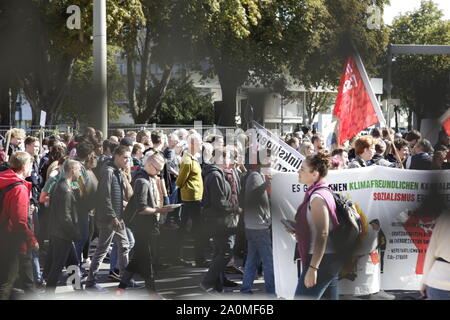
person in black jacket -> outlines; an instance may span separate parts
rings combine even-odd
[[[46,289],[46,293],[54,293],[57,285],[58,279],[63,267],[69,258],[74,261],[77,261],[74,241],[80,241],[80,232],[78,224],[78,218],[75,194],[72,188],[72,182],[77,180],[80,176],[81,172],[81,167],[79,162],[70,159],[65,161],[64,166],[64,178],[58,181],[52,192],[52,199],[50,208],[51,212],[51,235],[52,259]]]
[[[133,178],[134,193],[123,215],[128,226],[132,231],[135,237],[135,244],[130,253],[131,258],[129,264],[123,272],[119,286],[116,291],[116,295],[122,294],[127,287],[135,273],[139,273],[145,279],[145,286],[151,298],[160,299],[161,297],[157,294],[155,286],[155,272],[154,249],[152,245],[153,236],[159,234],[159,224],[157,218],[157,214],[164,214],[174,210],[169,207],[159,207],[158,202],[159,197],[157,183],[155,178],[163,168],[165,161],[161,153],[152,153],[144,158],[144,167],[137,170]]]
[[[241,212],[238,206],[232,202],[232,192],[231,187],[225,176],[224,169],[228,167],[231,160],[229,155],[221,148],[213,151],[213,164],[208,164],[204,166],[202,174],[205,186],[203,194],[203,204],[206,227],[213,239],[214,243],[214,251],[212,260],[207,273],[201,282],[200,287],[207,292],[222,292],[224,284],[224,271],[233,254],[233,238],[235,230],[228,227],[226,223],[226,218],[232,214]]]
[[[420,139],[414,147],[414,154],[407,163],[407,168],[415,170],[431,170],[432,163],[432,159],[431,155],[434,151],[433,147],[432,147],[430,142],[426,139]]]
[[[123,170],[128,167],[131,160],[131,151],[129,147],[125,146],[120,146],[115,149],[112,160],[104,165],[101,172],[97,193],[96,220],[99,232],[98,244],[90,266],[89,275],[86,282],[86,289],[102,292],[108,292],[96,283],[96,276],[99,270],[100,266],[108,251],[110,245],[113,240],[118,247],[118,260],[120,273],[122,273],[128,263],[129,245],[128,237],[123,219],[123,210],[125,205],[124,190],[124,175]]]

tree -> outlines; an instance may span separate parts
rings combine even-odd
[[[268,86],[287,72],[297,83],[310,87],[337,85],[344,59],[354,48],[358,49],[369,68],[375,63],[377,55],[383,51],[387,43],[388,37],[386,28],[371,30],[367,28],[368,7],[373,4],[373,0],[350,0],[346,1],[324,0],[293,0],[253,1],[238,0],[228,1],[211,0],[201,7],[200,11],[204,11],[204,26],[199,43],[205,47],[212,64],[212,72],[218,75],[222,90],[223,101],[219,109],[221,124],[234,125],[234,113],[237,88],[247,82],[264,86]],[[377,0],[376,4],[382,7],[387,0]]]
[[[93,73],[93,57],[89,55],[79,58],[75,63],[73,69],[72,76],[61,110],[62,120],[76,124],[78,122],[84,122],[89,123],[89,118],[92,117],[92,107],[91,105]],[[126,78],[118,72],[116,60],[119,51],[119,47],[108,46],[107,64],[108,110],[109,119],[116,119],[125,112],[117,102],[122,101],[126,99]]]
[[[450,96],[450,82],[449,78],[450,70],[450,55],[398,55],[392,67],[393,87],[393,93],[401,99],[403,108],[409,110],[409,122],[411,126],[411,111],[417,115],[419,126],[421,118],[437,118],[448,108]],[[448,45],[450,41],[450,20],[443,20],[443,14],[432,1],[422,1],[420,8],[414,11],[396,17],[393,22],[390,41],[394,44],[443,44]]]
[[[33,109],[33,124],[38,123],[40,110],[46,110],[48,123],[53,124],[59,118],[66,94],[69,87],[74,65],[84,52],[92,52],[92,44],[90,40],[92,33],[92,18],[93,2],[81,0],[63,0],[59,1],[43,0],[14,0],[6,9],[6,13],[15,22],[14,35],[18,40],[14,49],[15,57],[15,75]],[[123,31],[124,24],[129,20],[136,21],[142,21],[142,11],[138,0],[112,0],[107,2],[108,38],[111,44],[117,42]],[[82,30],[69,30],[66,26],[66,20],[69,16],[65,10],[71,5],[78,5],[81,9]]]
[[[193,17],[190,2],[173,0],[160,1],[156,0],[141,0],[145,21],[144,25],[134,26],[134,31],[128,34],[128,41],[124,42],[123,46],[127,62],[128,92],[129,109],[136,123],[148,123],[154,121],[162,106],[164,95],[171,79],[175,63],[182,65],[190,63],[193,59],[194,54],[192,45],[195,32],[193,32],[194,26],[199,26],[196,22],[196,17]],[[151,63],[161,70],[160,74],[152,74],[150,68]]]
[[[16,61],[14,58],[17,54],[14,49],[17,47],[18,39],[14,35],[14,31],[17,26],[17,21],[14,20],[12,16],[8,14],[8,8],[14,5],[13,0],[5,0],[0,2],[0,31],[0,43],[2,44],[2,48],[0,51],[0,125],[9,125],[10,123],[14,123],[15,113],[15,104],[11,102],[11,120],[10,117],[10,101],[16,101],[19,90],[19,86],[15,77],[14,72],[16,65]]]
[[[157,123],[170,124],[191,124],[196,120],[200,121],[204,124],[209,125],[213,124],[213,106],[211,100],[211,94],[201,94],[193,85],[192,81],[185,78],[183,79],[172,79],[169,84],[161,105],[161,109],[156,119]]]
[[[307,117],[308,124],[312,124],[315,118],[318,114],[326,112],[334,103],[336,96],[336,94],[332,92],[325,92],[327,91],[322,92],[309,90],[310,91],[305,92],[305,109]]]

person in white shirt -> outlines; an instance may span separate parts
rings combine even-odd
[[[437,218],[427,251],[424,266],[421,291],[421,294],[431,300],[450,300],[450,211],[447,210]]]

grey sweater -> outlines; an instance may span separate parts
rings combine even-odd
[[[244,221],[246,229],[256,229],[261,230],[270,228],[271,223],[271,218],[269,198],[267,192],[267,184],[264,180],[264,176],[258,171],[253,171],[248,174],[245,182]]]

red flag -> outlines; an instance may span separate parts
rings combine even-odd
[[[340,145],[344,142],[352,138],[362,130],[379,122],[375,109],[361,75],[361,70],[359,70],[354,58],[351,56],[347,59],[343,73],[341,77],[339,89],[333,113],[339,118],[338,144]]]
[[[450,108],[441,118],[441,123],[446,132],[449,137],[450,135]]]

